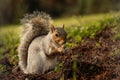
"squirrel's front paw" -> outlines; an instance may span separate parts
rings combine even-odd
[[[60,48],[55,48],[51,46],[50,45],[49,52],[51,54],[62,53],[64,50],[64,46],[58,47]]]
[[[62,51],[63,53],[64,47],[65,46],[62,46],[56,50],[61,53]]]

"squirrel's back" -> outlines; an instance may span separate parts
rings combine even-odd
[[[52,21],[50,16],[47,14],[43,12],[39,12],[37,11],[32,14],[29,14],[25,15],[25,16],[21,21],[21,22],[24,26],[24,28],[21,39],[20,44],[18,48],[19,63],[19,65],[22,71],[23,69],[23,72],[26,68],[27,64],[27,60],[28,50],[29,46],[33,40],[34,39],[39,36],[42,36],[47,34],[48,33],[48,29],[51,24],[51,20]]]

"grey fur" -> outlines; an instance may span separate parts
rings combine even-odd
[[[51,24],[51,20],[50,16],[45,13],[41,12],[33,12],[35,13],[30,15],[24,16],[26,17],[22,19],[23,26],[24,24],[25,26],[22,37],[21,36],[21,41],[19,46],[18,49],[19,64],[20,68],[23,72],[27,74],[30,73],[43,73],[48,70],[51,69],[52,69],[56,66],[57,62],[56,54],[54,57],[49,57],[60,50],[61,48],[59,50],[60,44],[59,46],[54,42],[52,38],[51,31],[48,31],[48,28]],[[66,36],[65,31],[62,29],[55,29],[58,30],[60,33],[63,32],[65,33],[61,34]],[[51,46],[51,45],[52,44],[55,49],[54,51],[50,46]]]
[[[41,36],[34,39],[30,45],[28,51],[29,55],[28,56],[27,68],[25,72],[26,73],[43,73],[48,70],[51,69],[52,69],[56,66],[57,62],[56,56],[52,58],[47,57],[46,54],[48,55],[52,54],[50,50],[50,47],[49,47],[51,43],[50,44],[51,39],[51,35],[49,32],[49,34],[45,36]]]
[[[47,28],[50,26],[51,18],[48,14],[41,12],[35,12],[32,14],[26,15],[21,21],[21,22],[24,26],[23,34],[22,35],[20,44],[18,48],[19,65],[22,70],[25,71],[27,66],[27,62],[28,50],[30,44],[35,37],[39,36],[46,35],[48,32]],[[38,25],[35,24],[37,23],[34,23],[34,19],[37,18],[38,22],[37,24],[40,24]]]

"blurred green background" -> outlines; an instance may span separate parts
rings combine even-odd
[[[0,0],[0,25],[10,24],[14,24],[19,23],[19,20],[24,17],[22,16],[26,13],[31,13],[36,10],[41,11],[43,11],[49,13],[53,18],[64,17],[68,17],[74,15],[85,15],[101,13],[106,13],[110,12],[119,11],[120,9],[120,0]]]
[[[113,39],[118,40],[120,40],[120,0],[0,0],[0,59],[2,62],[2,59],[7,58],[11,65],[17,66],[18,62],[18,53],[17,49],[19,45],[20,42],[21,32],[24,26],[20,25],[20,19],[22,19],[26,13],[32,13],[32,12],[37,10],[39,11],[43,11],[49,14],[50,14],[54,21],[54,25],[57,26],[63,24],[65,24],[65,29],[68,34],[67,37],[68,41],[69,40],[66,44],[67,47],[73,47],[79,45],[79,43],[84,41],[83,39],[86,37],[94,38],[96,34],[97,33],[101,32],[104,28],[109,27],[115,27],[113,30],[114,33],[115,31],[115,37],[114,35]],[[0,74],[4,72],[8,66],[5,64],[0,64]],[[120,50],[115,49],[117,50],[113,52],[113,54],[117,54],[120,53]],[[99,45],[98,41],[95,45]]]

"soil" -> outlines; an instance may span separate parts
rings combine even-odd
[[[49,71],[44,74],[23,74],[23,72],[19,70],[15,71],[13,70],[14,68],[12,63],[10,63],[9,59],[6,57],[4,57],[1,61],[0,59],[0,64],[3,64],[7,66],[5,71],[1,74],[0,75],[0,80],[23,80],[27,78],[31,80],[120,80],[120,54],[117,53],[120,53],[120,40],[115,40],[111,38],[114,36],[114,33],[112,33],[112,28],[110,28],[106,27],[102,32],[97,33],[95,37],[93,38],[87,37],[83,39],[83,40],[78,46],[67,49],[65,53],[61,54],[58,58],[58,62],[62,64],[55,70],[57,71],[53,70]]]

